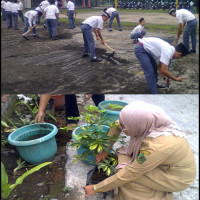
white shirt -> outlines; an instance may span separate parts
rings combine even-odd
[[[7,1],[4,5],[5,12],[6,11],[11,11],[12,13],[12,3],[9,1]]]
[[[29,10],[31,11],[28,11],[23,15],[28,18],[28,22],[31,27],[32,25],[32,21],[34,25],[36,22],[37,17],[38,13],[38,12],[34,10]]]
[[[46,7],[44,11],[45,13],[46,11],[46,19],[56,19],[56,13],[59,13],[59,10],[57,6],[55,5],[51,5],[47,7]]]
[[[42,12],[42,9],[39,7],[38,7],[34,10],[37,10],[41,12]]]
[[[22,10],[23,8],[23,3],[21,2],[18,3],[19,7],[19,10]]]
[[[4,10],[4,5],[6,2],[5,1],[1,1],[1,6]]]
[[[194,2],[192,0],[190,3],[190,6],[193,6],[194,4]]]
[[[45,0],[40,3],[40,7],[44,10],[46,7],[50,5],[48,1],[46,0]]]
[[[195,19],[195,16],[189,11],[185,9],[179,9],[181,10],[176,10],[176,17],[178,20],[179,25],[181,23],[188,22]]]
[[[111,16],[114,11],[118,11],[114,8],[113,7],[109,8],[105,11]]]
[[[142,33],[140,32],[144,30],[144,26],[143,26],[140,24],[134,28],[131,33],[131,34],[140,33]]]
[[[97,28],[102,29],[103,27],[103,21],[102,16],[92,16],[83,21],[83,24],[87,24],[93,28]]]
[[[56,0],[55,5],[58,6],[58,2]]]
[[[18,13],[19,7],[20,6],[16,3],[14,3],[11,8],[13,13]]]
[[[70,1],[67,3],[67,9],[70,10],[74,10],[75,8],[74,3]]]
[[[142,39],[138,38],[139,42],[143,44],[144,49],[149,53],[153,55],[157,58],[159,58],[160,62],[161,62],[166,65],[169,65],[170,60],[173,56],[175,51],[175,48],[165,41],[159,38],[153,37],[143,37]]]

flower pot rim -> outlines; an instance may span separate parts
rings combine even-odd
[[[117,111],[106,109],[102,106],[105,105],[106,105],[110,103],[112,104],[123,103],[126,105],[124,106],[128,105],[128,103],[123,101],[113,100],[105,100],[107,101],[103,101],[98,104],[98,108],[101,110],[105,110],[105,111],[110,113],[111,114],[118,114],[122,111]]]
[[[58,130],[58,129],[54,124],[46,123],[36,123],[38,124],[33,124],[24,126],[19,128],[11,133],[8,137],[8,140],[9,144],[16,146],[29,146],[38,144],[46,141],[52,138],[57,134]],[[53,129],[49,134],[39,138],[27,141],[17,141],[12,138],[12,137],[20,131],[23,131],[23,129],[28,129],[26,128],[33,126],[34,126],[38,127],[33,130],[39,130],[41,126],[42,125],[46,125],[53,128]]]

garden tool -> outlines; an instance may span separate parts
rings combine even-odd
[[[105,43],[104,44],[105,46],[112,51],[113,51],[108,57],[108,58],[113,57],[115,52],[114,49],[113,49],[108,45]]]
[[[176,45],[177,45],[179,37],[178,39],[177,37],[173,43],[174,48]]]
[[[36,23],[35,25],[31,27],[28,31],[21,35],[27,40],[29,40],[26,36],[32,29],[36,27]]]

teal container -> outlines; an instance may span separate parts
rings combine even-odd
[[[39,123],[37,124],[27,125],[16,130],[9,135],[8,140],[9,144],[14,145],[18,151],[21,157],[27,162],[31,164],[40,164],[44,162],[52,160],[54,156],[57,151],[57,146],[55,138],[56,133],[57,134],[58,130],[56,126],[52,124],[48,123]]]
[[[79,134],[84,131],[82,129],[83,127],[86,128],[89,126],[87,125],[83,125],[78,127],[72,132],[72,137],[76,142],[77,138],[76,139],[75,135],[79,135]],[[79,156],[83,154],[86,151],[91,151],[87,145],[86,143],[85,145],[79,146],[81,147],[77,149],[77,153]],[[89,155],[86,159],[88,160],[81,160],[85,163],[91,165],[95,165],[89,162],[95,162],[95,156],[93,155]],[[103,134],[106,136],[107,136],[107,133],[110,127],[109,126],[101,125],[103,126],[102,133]],[[94,127],[93,127],[87,131],[91,131],[91,132],[96,128],[98,127],[95,124]]]
[[[107,101],[103,101],[99,103],[98,107],[100,110],[104,110],[106,111],[101,114],[101,117],[105,119],[103,122],[104,124],[108,124],[113,123],[117,120],[118,120],[121,109],[115,110],[111,110],[108,105],[111,104],[115,104],[123,107],[127,105],[128,105],[128,103],[121,101],[109,100]]]

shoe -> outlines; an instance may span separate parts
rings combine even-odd
[[[88,54],[84,53],[82,56],[84,59],[84,57],[88,57]]]
[[[44,24],[44,28],[47,28],[47,25]]]
[[[59,38],[52,38],[52,40],[59,40]]]
[[[96,58],[92,58],[91,61],[92,62],[101,62],[103,60],[97,57]]]
[[[19,28],[15,28],[15,30],[19,30]]]
[[[157,84],[157,88],[162,89],[164,89],[168,87],[166,86],[162,86],[164,85]]]
[[[108,30],[111,32],[114,30],[110,29]]]
[[[33,37],[37,37],[39,36],[34,34]]]
[[[194,50],[190,49],[188,53],[190,54],[191,53],[196,53],[196,50]]]
[[[120,31],[122,31],[121,27],[119,30]]]

